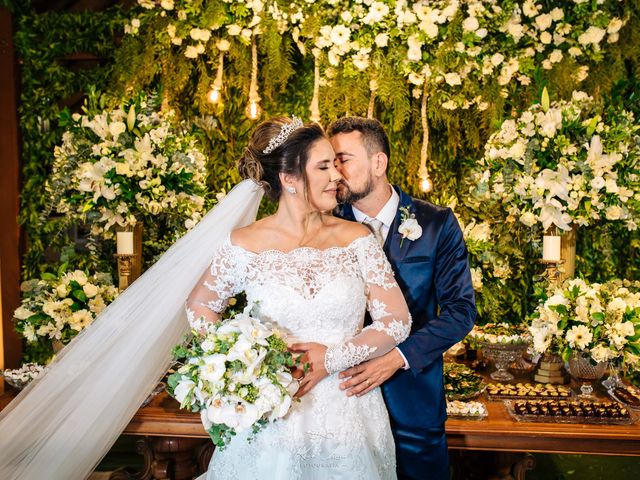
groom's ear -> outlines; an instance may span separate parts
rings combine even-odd
[[[386,174],[387,167],[388,163],[388,159],[386,154],[382,152],[379,152],[373,155],[372,170],[375,176],[382,176]]]

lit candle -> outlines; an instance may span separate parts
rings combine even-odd
[[[134,251],[133,232],[131,231],[124,231],[120,232],[117,232],[117,253],[120,254],[133,255]]]
[[[543,261],[558,262],[561,260],[561,237],[556,235],[545,235],[543,238]]]

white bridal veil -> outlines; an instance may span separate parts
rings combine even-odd
[[[207,266],[216,248],[223,242],[230,231],[254,221],[263,191],[249,179],[239,184],[187,234],[178,241],[148,270],[99,315],[92,325],[61,351],[44,376],[27,387],[0,413],[0,478],[4,480],[15,479],[80,479],[89,475],[129,422],[139,407],[170,365],[172,348],[189,329],[184,310],[184,301]]]

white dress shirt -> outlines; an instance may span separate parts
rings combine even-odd
[[[400,199],[398,194],[390,184],[391,194],[390,198],[374,218],[382,222],[381,233],[384,241],[386,241],[390,228],[395,218],[398,208]],[[361,223],[372,218],[356,208],[355,206],[352,206],[353,213],[356,220]],[[407,359],[398,347],[395,348],[404,360],[404,370],[410,369]]]

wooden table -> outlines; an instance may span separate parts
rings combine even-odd
[[[531,469],[535,463],[530,455],[513,455],[513,452],[528,452],[640,456],[640,423],[629,425],[601,425],[538,423],[517,422],[511,418],[502,402],[498,401],[490,402],[481,397],[488,410],[488,417],[483,420],[448,419],[446,429],[449,448],[454,451],[479,451],[504,452],[499,462],[494,466],[494,470],[501,470],[505,473],[495,478],[524,478],[524,472]],[[155,465],[154,475],[139,478],[172,478],[169,473],[164,477],[162,472],[176,471],[178,465],[172,455],[182,455],[183,463],[197,461],[200,471],[206,466],[213,449],[208,437],[201,424],[199,415],[181,411],[177,402],[162,391],[147,407],[140,408],[122,434],[142,436],[147,438],[139,446],[138,451],[146,456],[149,469]],[[0,398],[0,409],[4,407],[17,392],[9,388]],[[453,458],[459,460],[466,454],[452,453]],[[475,470],[479,461],[477,456],[473,458]],[[195,448],[198,452],[191,454],[184,453]],[[472,478],[466,474],[457,478]],[[124,476],[115,478],[129,478]]]

